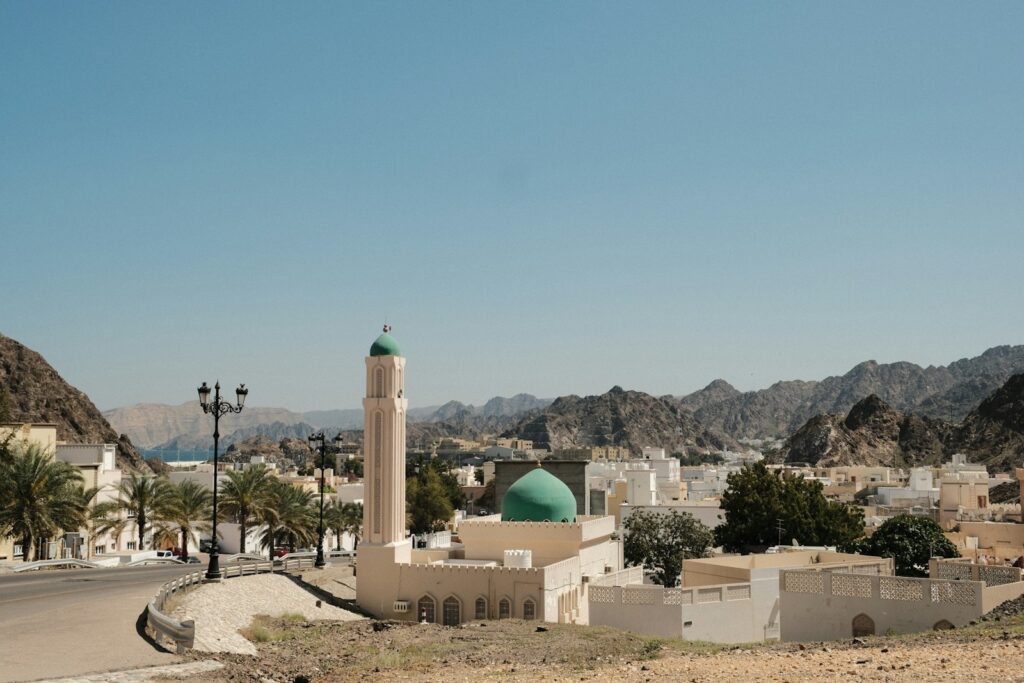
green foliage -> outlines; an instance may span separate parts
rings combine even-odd
[[[102,534],[110,532],[119,537],[129,523],[133,524],[138,541],[137,549],[143,550],[145,536],[153,527],[154,522],[163,518],[171,502],[171,486],[166,480],[152,475],[146,476],[133,473],[127,478],[123,478],[118,488],[118,499],[96,506],[91,515],[98,533]]]
[[[219,497],[220,512],[233,517],[240,527],[240,552],[246,553],[246,535],[248,527],[255,521],[263,519],[271,503],[270,484],[277,481],[269,469],[262,465],[248,467],[244,470],[232,470],[227,472],[227,478],[222,485]]]
[[[677,585],[683,559],[704,557],[713,543],[713,535],[710,529],[688,513],[673,510],[668,514],[638,509],[631,514],[623,525],[624,533],[623,551],[626,564],[630,566],[644,565],[648,569],[653,570],[653,578],[656,583],[670,587]]]
[[[425,467],[416,475],[406,480],[406,498],[408,510],[410,533],[421,534],[443,530],[452,517],[454,509],[449,499],[447,491],[438,472],[432,467]]]
[[[452,471],[452,462],[441,458],[427,458],[421,455],[407,464],[406,477],[413,477],[428,470],[433,470],[437,475],[452,509],[463,509],[466,504],[466,497],[462,490],[457,477]]]
[[[183,480],[177,484],[169,487],[169,493],[164,508],[159,511],[160,522],[157,526],[162,532],[163,537],[173,541],[181,548],[184,558],[189,555],[189,541],[198,542],[197,533],[210,533],[212,526],[212,491],[198,482],[190,480]]]
[[[677,458],[682,466],[698,466],[706,464],[713,465],[719,465],[725,462],[724,457],[716,453],[711,453],[691,452],[685,454],[681,452],[675,452],[672,456]]]
[[[496,484],[493,478],[485,485],[483,494],[477,499],[476,503],[479,508],[481,508],[493,511],[496,503],[496,495],[495,490]]]
[[[269,556],[272,560],[275,547],[286,547],[293,552],[297,547],[316,544],[318,536],[318,509],[313,504],[315,499],[313,494],[272,477],[266,486],[260,499],[260,506],[254,520],[266,525],[259,538],[260,545],[268,549]]]
[[[362,461],[354,458],[343,460],[341,464],[341,473],[346,475],[351,474],[361,479],[364,475],[364,466]]]
[[[358,503],[347,503],[339,504],[332,500],[325,508],[324,512],[325,526],[334,533],[336,541],[336,550],[341,550],[341,535],[347,533],[354,538],[353,549],[357,548],[361,539],[363,511],[363,506]]]
[[[760,461],[728,476],[728,490],[723,494],[720,505],[725,515],[725,522],[715,529],[715,540],[729,552],[756,552],[778,543],[779,536],[785,542],[795,538],[802,544],[840,546],[848,545],[863,534],[863,514],[859,509],[826,499],[822,493],[822,484],[792,473],[771,471]]]
[[[960,556],[958,549],[945,535],[939,525],[929,518],[907,515],[899,515],[886,520],[871,536],[848,545],[843,550],[883,557],[890,557],[894,559],[896,575],[923,578],[928,575],[929,557],[955,558]]]
[[[16,444],[5,461],[0,462],[0,535],[17,539],[22,543],[25,562],[32,559],[33,544],[40,539],[54,538],[61,530],[76,530],[85,525],[87,518],[87,501],[82,485],[82,476],[75,467],[55,459],[37,444]]]
[[[474,478],[477,483],[481,485],[484,484],[484,472],[482,466],[474,469]]]

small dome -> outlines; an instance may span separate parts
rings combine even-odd
[[[510,486],[501,502],[501,521],[562,522],[576,522],[576,502],[575,497],[567,485],[549,472],[538,467],[522,476]]]
[[[401,356],[400,350],[396,340],[389,334],[385,332],[376,339],[371,346],[369,356]]]

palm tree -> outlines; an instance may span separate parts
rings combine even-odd
[[[313,493],[293,486],[286,485],[281,491],[280,497],[277,501],[277,509],[279,528],[278,537],[286,543],[291,551],[295,551],[296,546],[303,546],[315,544],[317,537],[317,519],[313,506]]]
[[[224,513],[235,518],[240,527],[240,553],[246,553],[246,532],[250,523],[262,519],[270,500],[269,492],[271,483],[274,479],[269,470],[263,465],[257,465],[240,471],[236,470],[229,471],[219,494],[221,507]]]
[[[265,525],[259,539],[260,546],[268,549],[268,557],[272,562],[275,558],[275,548],[278,542],[280,518],[278,510],[285,495],[285,489],[292,487],[290,485],[277,479],[273,479],[269,483],[267,491],[267,503],[258,516],[258,521]]]
[[[146,533],[153,527],[153,523],[163,521],[171,498],[171,486],[166,480],[155,476],[132,473],[129,478],[122,480],[118,488],[118,500],[105,502],[96,506],[93,512],[97,534],[102,534],[109,531],[119,536],[129,522],[133,522],[137,533],[138,549],[143,550]]]
[[[30,561],[35,539],[51,538],[62,530],[78,530],[86,522],[86,506],[83,501],[82,476],[75,467],[54,459],[39,444],[28,444],[13,451],[0,470],[0,534],[21,539],[24,561]]]
[[[353,550],[356,550],[361,539],[363,523],[363,507],[361,503],[345,503],[342,508],[343,512],[344,526],[343,530],[353,537]]]
[[[346,504],[339,504],[336,500],[331,500],[325,505],[323,514],[325,527],[333,533],[335,538],[335,550],[341,551],[341,539],[346,527],[345,513],[344,508]]]
[[[180,546],[183,558],[187,558],[189,554],[188,549],[190,540],[195,540],[198,532],[209,533],[212,528],[212,506],[213,494],[208,488],[192,480],[184,480],[171,487],[166,507],[162,512],[164,526],[172,537],[180,536]]]

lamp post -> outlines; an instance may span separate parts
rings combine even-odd
[[[223,577],[219,567],[219,547],[217,531],[218,513],[218,462],[219,420],[221,416],[230,413],[239,413],[243,408],[248,392],[244,384],[240,384],[236,391],[236,406],[221,400],[219,380],[214,386],[214,401],[210,401],[211,390],[205,381],[198,389],[199,399],[203,412],[214,416],[214,461],[212,537],[208,569],[205,578],[209,581],[218,581]]]
[[[326,564],[323,547],[324,537],[324,498],[325,476],[325,460],[327,448],[324,432],[319,432],[308,436],[310,446],[319,450],[320,458],[319,507],[319,519],[317,553],[314,567],[323,568]],[[340,433],[332,440],[338,447],[344,441]]]

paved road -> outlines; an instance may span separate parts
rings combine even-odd
[[[138,633],[137,624],[146,604],[162,584],[175,577],[199,569],[199,565],[155,566],[134,568],[42,571],[0,576],[0,681],[23,681],[178,662],[174,655],[158,650]]]

